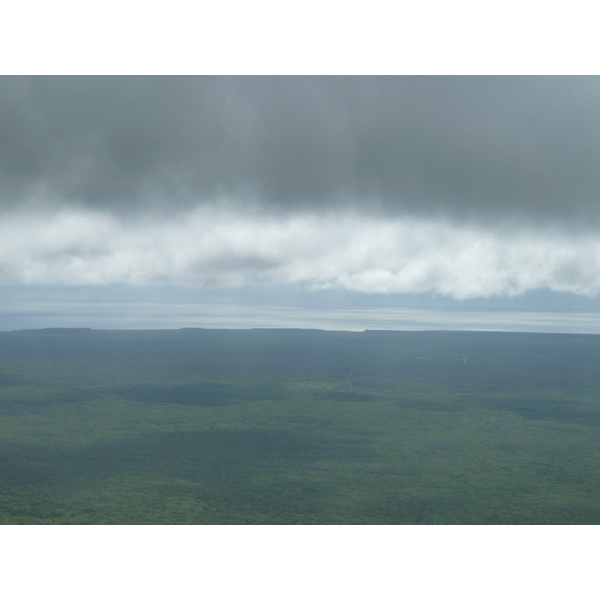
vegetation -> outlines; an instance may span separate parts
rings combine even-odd
[[[0,333],[0,523],[252,524],[600,524],[600,336],[455,332],[328,332],[312,330],[248,330],[106,331],[53,329]]]

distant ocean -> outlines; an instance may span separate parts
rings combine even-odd
[[[245,329],[252,328],[304,328],[332,330],[362,331],[366,329],[397,330],[458,330],[571,333],[600,333],[600,313],[564,312],[469,311],[402,308],[300,308],[296,307],[221,303],[112,302],[89,302],[26,300],[12,300],[0,302],[0,330],[34,329],[52,327],[87,327],[95,329],[176,329],[184,327]]]

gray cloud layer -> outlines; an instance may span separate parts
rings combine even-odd
[[[114,283],[207,286],[287,285],[381,293],[437,293],[459,299],[517,295],[537,288],[597,297],[600,283],[600,78],[558,77],[226,77],[20,78],[0,77],[0,282],[81,285]]]
[[[219,197],[288,212],[349,208],[392,215],[439,216],[495,223],[499,218],[529,219],[532,224],[565,223],[600,224],[600,78],[561,77],[252,77],[0,78],[0,199],[6,209],[55,202],[130,215],[154,209],[188,209]]]

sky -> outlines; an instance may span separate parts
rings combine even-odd
[[[589,327],[600,310],[600,78],[569,76],[371,76],[3,77],[0,85],[0,329],[62,325],[122,327],[211,326],[306,326],[356,329],[379,328],[419,328],[432,310],[440,317],[429,327],[534,330],[551,314],[557,315],[549,330],[574,330],[564,313],[587,314]],[[442,317],[448,310],[472,313],[462,324]],[[493,313],[514,312],[514,320],[501,325]],[[238,314],[240,305],[256,307],[244,319]],[[229,318],[215,318],[214,306]],[[525,326],[516,313],[531,318]]]

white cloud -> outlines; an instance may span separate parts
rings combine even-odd
[[[174,284],[194,286],[237,286],[262,283],[279,284],[299,283],[317,289],[336,287],[354,291],[373,293],[405,292],[410,293],[434,292],[461,299],[499,295],[514,296],[539,287],[591,296],[600,293],[600,241],[592,236],[572,236],[554,231],[520,230],[509,233],[469,226],[459,226],[440,221],[409,218],[385,219],[352,213],[271,216],[255,211],[244,212],[212,205],[162,221],[146,219],[123,220],[105,213],[67,209],[51,214],[11,213],[0,221],[0,279],[3,283],[93,285],[121,282],[136,284]]]

